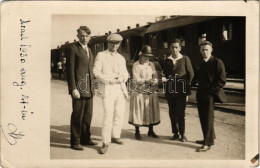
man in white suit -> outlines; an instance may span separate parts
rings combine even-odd
[[[110,142],[122,145],[123,143],[121,139],[120,140],[121,135],[121,131],[123,123],[123,118],[125,110],[125,104],[128,94],[125,83],[128,78],[128,71],[127,71],[125,58],[117,52],[123,38],[118,34],[112,34],[107,37],[108,46],[108,50],[103,51],[98,53],[95,60],[93,72],[96,78],[100,80],[99,89],[97,94],[102,97],[104,112],[102,127],[102,139],[103,145],[100,149],[100,154],[105,154],[108,148]]]

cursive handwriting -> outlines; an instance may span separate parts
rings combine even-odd
[[[27,39],[28,37],[29,36],[25,36],[26,28],[28,22],[29,24],[30,20],[25,21],[21,19],[20,18],[20,22],[21,26],[20,25],[21,29],[21,33],[20,34],[21,40]]]
[[[7,134],[6,135],[4,131],[2,127],[2,130],[3,134],[5,138],[10,145],[15,145],[17,144],[17,140],[23,138],[21,137],[26,136],[20,132],[18,134],[17,132],[17,128],[13,123],[9,123],[7,126],[8,130],[9,130]]]
[[[25,76],[26,78],[25,73],[26,75],[26,70],[23,68],[21,68],[20,72],[21,82],[13,82],[13,86],[20,86],[22,90],[22,87],[26,85],[25,78],[26,80]]]

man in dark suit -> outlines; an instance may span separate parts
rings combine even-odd
[[[91,141],[90,136],[91,138],[90,128],[92,116],[93,106],[93,97],[94,93],[92,91],[91,87],[91,83],[94,79],[93,72],[93,63],[94,59],[90,49],[87,45],[90,39],[90,33],[91,33],[89,28],[85,26],[81,26],[77,31],[77,35],[79,42],[74,43],[69,47],[69,51],[67,59],[67,80],[68,84],[69,92],[72,98],[72,105],[73,111],[71,117],[71,137],[70,141],[72,149],[79,150],[83,150],[83,147],[80,145],[97,145],[96,142]]]
[[[207,41],[203,41],[200,45],[200,51],[203,57],[204,61],[200,67],[198,74],[198,85],[196,99],[197,97],[197,103],[200,121],[204,138],[204,140],[195,142],[203,145],[196,151],[200,152],[209,150],[212,145],[214,145],[215,134],[214,127],[214,100],[218,99],[220,101],[224,101],[223,92],[223,88],[226,82],[225,68],[223,62],[219,59],[211,55],[213,50],[211,42]]]

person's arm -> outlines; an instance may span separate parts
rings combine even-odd
[[[120,70],[120,75],[118,81],[121,83],[125,83],[128,79],[129,77],[128,70],[127,70],[125,58],[122,58],[122,64],[119,66],[121,67]]]
[[[68,75],[67,78],[69,89],[69,90],[73,90],[76,89],[75,71],[75,63],[76,59],[75,48],[74,50],[71,46],[68,50],[67,62],[66,66],[68,67],[66,67]]]
[[[68,81],[69,90],[71,90],[72,97],[75,98],[80,98],[80,94],[76,87],[75,72],[75,66],[76,58],[75,49],[74,49],[71,47],[70,46],[67,59],[68,61],[66,65],[68,67],[66,68],[68,72],[67,82]]]
[[[216,74],[214,84],[213,82],[212,92],[215,93],[221,88],[223,88],[226,83],[226,76],[224,63],[220,60],[219,60],[215,63],[217,63],[216,68]]]
[[[158,74],[156,70],[155,66],[152,62],[151,65],[153,72],[153,79],[151,80],[150,81],[152,85],[154,85],[158,84]]]
[[[192,80],[194,76],[194,73],[190,59],[187,57],[185,58],[187,58],[186,61],[186,72],[188,76],[188,84],[191,85]]]
[[[157,62],[158,66],[158,70],[160,71],[164,71],[163,70],[159,62]]]

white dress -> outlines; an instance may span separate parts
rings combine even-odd
[[[130,109],[129,118],[129,124],[132,124],[136,126],[143,126],[156,125],[160,123],[160,115],[159,102],[158,97],[156,91],[157,86],[146,86],[142,83],[146,80],[150,80],[158,77],[153,63],[150,62],[142,64],[138,61],[134,63],[133,68],[133,77],[134,87],[131,87]]]

